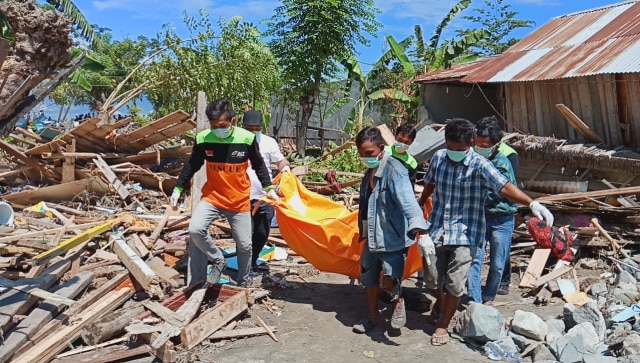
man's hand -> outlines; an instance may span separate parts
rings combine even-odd
[[[288,165],[284,166],[281,170],[281,172],[290,172],[291,170],[289,166],[290,165]]]
[[[275,188],[271,188],[273,189],[269,189],[266,193],[266,196],[270,199],[271,199],[276,202],[278,202],[280,198],[275,190]]]
[[[174,191],[171,196],[170,199],[170,203],[171,207],[176,208],[181,195],[181,192],[177,191]]]
[[[554,222],[554,218],[552,213],[544,206],[539,202],[537,201],[532,201],[529,206],[533,215],[539,218],[544,220],[548,226],[552,226]]]

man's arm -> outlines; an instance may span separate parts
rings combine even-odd
[[[523,192],[516,186],[513,183],[509,182],[500,190],[500,194],[504,197],[513,202],[528,206],[534,200]]]
[[[282,171],[283,169],[283,168],[291,166],[287,159],[283,159],[278,162],[275,163],[278,169],[278,171]]]
[[[424,184],[424,188],[421,195],[419,199],[419,205],[421,206],[425,204],[428,198],[432,195],[434,190],[435,190],[435,184]]]
[[[194,174],[201,168],[204,163],[205,159],[205,155],[204,148],[202,144],[197,144],[193,147],[191,155],[188,161],[184,164],[182,169],[177,180],[174,190],[180,193],[182,193],[184,189],[189,183]]]
[[[252,167],[255,171],[257,176],[260,181],[262,186],[266,190],[273,186],[272,185],[271,180],[269,176],[269,172],[262,156],[259,150],[259,146],[255,137],[252,143],[249,148],[249,154],[248,156]]]

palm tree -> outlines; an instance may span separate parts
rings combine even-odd
[[[71,0],[46,0],[47,3],[53,6],[57,10],[63,13],[69,17],[74,25],[77,26],[80,31],[80,33],[87,41],[91,42],[94,36],[94,31],[93,27],[87,20],[82,13],[77,7]]]

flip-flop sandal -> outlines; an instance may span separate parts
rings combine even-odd
[[[434,333],[431,337],[431,345],[436,346],[441,346],[446,344],[449,342],[450,338],[448,333],[446,334],[438,335]]]

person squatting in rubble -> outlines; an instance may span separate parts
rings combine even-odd
[[[259,200],[268,194],[265,190],[253,167],[247,170],[251,183],[250,200],[251,198],[251,208],[252,214],[257,203],[259,203],[258,208],[252,216],[252,256],[251,261],[252,271],[256,272],[258,268],[257,262],[261,252],[266,243],[270,233],[271,221],[274,215],[274,207],[267,203],[260,203]],[[268,170],[270,179],[272,179],[271,164],[276,165],[279,172],[289,172],[290,168],[289,163],[281,152],[278,144],[275,139],[262,133],[263,119],[262,113],[254,110],[244,112],[242,120],[243,127],[247,130],[255,134],[264,163]]]
[[[271,183],[268,170],[260,153],[256,134],[234,125],[237,121],[230,101],[226,99],[219,99],[210,103],[206,109],[206,115],[210,123],[210,129],[199,132],[189,160],[184,165],[170,199],[171,206],[176,207],[182,192],[197,171],[205,164],[206,180],[202,188],[202,196],[192,213],[189,230],[187,285],[192,286],[203,280],[211,284],[217,283],[226,265],[225,259],[209,233],[210,223],[224,215],[230,224],[232,236],[236,244],[238,260],[238,272],[236,281],[239,286],[248,286],[251,269],[252,245],[251,233],[250,192],[251,184],[247,172],[250,160],[255,169],[256,174],[268,197],[274,200],[279,199]],[[212,262],[211,271],[207,273],[207,262]]]
[[[358,224],[360,235],[360,241],[365,243],[360,261],[361,267],[360,282],[365,288],[369,315],[353,327],[355,333],[368,333],[380,322],[377,305],[380,289],[389,293],[394,307],[390,322],[391,328],[397,330],[406,324],[406,315],[404,301],[401,296],[401,283],[408,248],[415,242],[416,236],[426,232],[426,222],[412,190],[408,188],[409,178],[407,170],[403,164],[384,151],[384,141],[378,128],[368,127],[359,132],[356,137],[356,145],[363,164],[367,167],[360,189]]]
[[[518,211],[518,205],[501,196],[493,191],[489,191],[485,203],[486,232],[483,241],[478,247],[475,257],[471,265],[467,285],[469,298],[476,302],[492,305],[501,282],[505,265],[510,263],[510,254],[512,235],[515,219],[515,215]],[[516,185],[516,178],[509,159],[497,150],[503,135],[499,126],[490,119],[485,118],[476,124],[473,150],[478,154],[488,159],[498,171],[512,183]],[[485,286],[482,288],[482,268],[484,261],[487,241],[490,246],[489,270]]]
[[[497,146],[498,152],[506,157],[510,163],[515,176],[519,166],[519,157],[517,151],[503,141],[500,141]],[[508,295],[509,291],[509,286],[511,282],[511,263],[510,259],[506,259],[501,280],[497,291],[497,295]],[[476,125],[481,123],[488,126],[493,125],[500,127],[498,119],[494,116],[487,117],[484,117],[477,122]]]
[[[457,118],[448,121],[445,127],[445,140],[446,150],[437,151],[431,161],[424,178],[425,187],[419,201],[422,206],[433,193],[433,207],[427,223],[430,239],[421,239],[419,243],[425,257],[425,284],[437,298],[431,313],[431,319],[436,328],[431,338],[431,345],[443,345],[449,342],[448,326],[458,307],[466,284],[470,267],[478,246],[482,245],[485,233],[485,222],[484,203],[488,192],[492,191],[514,202],[529,205],[533,214],[552,222],[553,216],[546,208],[523,193],[494,167],[489,160],[472,150],[474,133],[474,126],[469,120]]]

